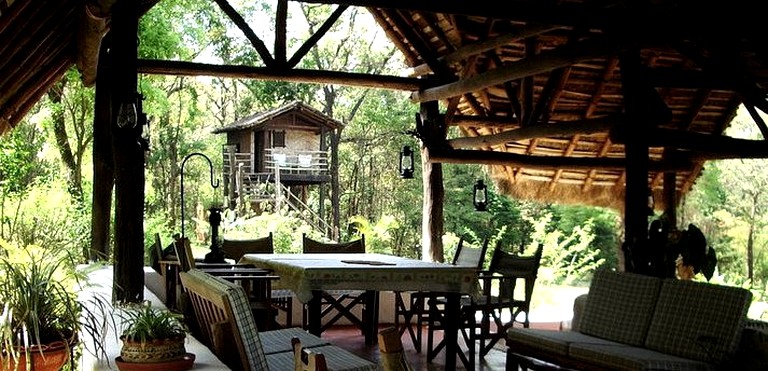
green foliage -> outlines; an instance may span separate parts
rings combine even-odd
[[[76,270],[75,257],[66,250],[55,245],[44,248],[32,245],[22,247],[0,240],[0,303],[2,310],[0,317],[0,348],[3,353],[7,352],[16,355],[19,348],[28,350],[31,345],[44,344],[60,341],[73,346],[80,331],[95,341],[93,351],[104,356],[104,349],[100,341],[102,332],[108,324],[104,311],[105,299],[96,296],[89,302],[79,302],[75,287],[84,287],[86,271]]]
[[[273,232],[273,237],[274,249],[276,253],[300,253],[302,250],[302,232],[316,237],[316,233],[312,227],[296,216],[267,213],[247,218],[237,217],[235,212],[231,210],[225,210],[223,214],[220,232],[222,236],[233,239],[239,239],[258,238],[267,236],[269,232]]]
[[[146,302],[137,304],[125,304],[118,313],[124,327],[120,338],[138,342],[148,342],[153,340],[170,339],[186,336],[187,329],[184,323],[182,314],[172,312],[166,309],[152,307],[150,302]]]
[[[373,223],[363,217],[359,216],[352,217],[349,224],[354,226],[355,231],[349,234],[348,240],[359,238],[359,235],[365,235],[365,239],[366,251],[370,253],[395,254],[399,250],[398,247],[392,244],[393,240],[391,231],[399,229],[399,223],[394,217],[386,215]]]
[[[17,194],[26,192],[37,183],[45,182],[51,175],[50,169],[52,165],[38,157],[45,143],[46,137],[43,131],[34,124],[26,120],[5,135],[0,142],[0,192],[3,198],[10,194]]]
[[[599,257],[599,250],[590,246],[594,238],[592,220],[588,220],[581,226],[575,226],[570,234],[565,234],[562,230],[551,229],[552,215],[548,214],[537,220],[530,220],[534,227],[533,240],[537,241],[526,248],[526,254],[532,254],[539,242],[544,244],[541,267],[539,271],[539,280],[545,283],[567,285],[585,282],[593,271],[604,264],[605,260]]]
[[[22,246],[28,245],[51,246],[68,251],[75,256],[82,255],[90,245],[90,214],[72,201],[71,196],[67,191],[64,184],[53,182],[49,184],[42,184],[30,189],[27,194],[10,197],[3,200],[0,210],[4,222],[0,226],[0,237],[13,243]]]

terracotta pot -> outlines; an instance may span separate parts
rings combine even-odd
[[[123,362],[136,363],[146,363],[167,362],[179,360],[185,357],[186,353],[184,344],[185,337],[155,340],[148,342],[144,342],[134,341],[121,337],[123,344],[120,355]]]
[[[46,345],[35,345],[30,348],[29,353],[24,352],[24,350],[19,350],[19,365],[16,369],[16,364],[12,358],[8,359],[5,354],[0,355],[0,370],[5,371],[15,370],[18,371],[27,371],[26,363],[28,354],[32,354],[32,370],[37,371],[56,371],[61,369],[69,359],[71,346],[63,342],[59,341]]]

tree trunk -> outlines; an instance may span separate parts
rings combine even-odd
[[[69,138],[65,124],[64,109],[62,104],[64,88],[68,82],[64,76],[60,81],[53,86],[48,92],[48,96],[52,103],[57,106],[52,115],[53,127],[54,134],[56,141],[56,145],[63,163],[67,169],[67,179],[68,191],[79,206],[83,203],[83,194],[80,170],[79,165],[75,160],[69,142]]]

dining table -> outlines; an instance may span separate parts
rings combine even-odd
[[[475,267],[453,265],[376,253],[332,253],[312,254],[308,253],[290,254],[244,254],[239,263],[248,263],[261,268],[272,270],[274,274],[280,277],[274,286],[291,290],[296,298],[307,305],[308,329],[310,333],[320,336],[321,328],[321,297],[323,291],[340,290],[362,290],[366,292],[368,305],[373,307],[364,311],[365,341],[368,345],[374,344],[377,338],[379,313],[378,309],[379,291],[431,291],[444,293],[446,297],[446,305],[445,309],[447,318],[459,318],[460,298],[462,294],[477,295],[477,271]],[[453,369],[456,363],[458,328],[456,321],[446,321],[444,336],[446,341],[445,356],[446,369]]]

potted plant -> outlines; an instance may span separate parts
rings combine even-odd
[[[151,363],[162,364],[165,368],[169,365],[189,364],[190,368],[195,357],[185,352],[185,343],[187,328],[183,321],[183,315],[163,308],[152,307],[150,301],[138,304],[128,304],[122,307],[119,315],[122,320],[123,329],[120,338],[123,343],[120,355],[116,361],[121,370],[133,368],[132,364],[147,364]]]
[[[74,258],[64,250],[53,248],[46,249],[31,245],[21,248],[0,239],[0,342],[0,370],[58,370],[70,360],[74,370],[74,350],[79,341],[79,334],[87,334],[94,342],[94,350],[100,354],[106,354],[100,341],[101,331],[107,324],[107,317],[97,311],[100,306],[91,306],[78,300],[75,287],[85,281],[85,273],[77,270]]]

